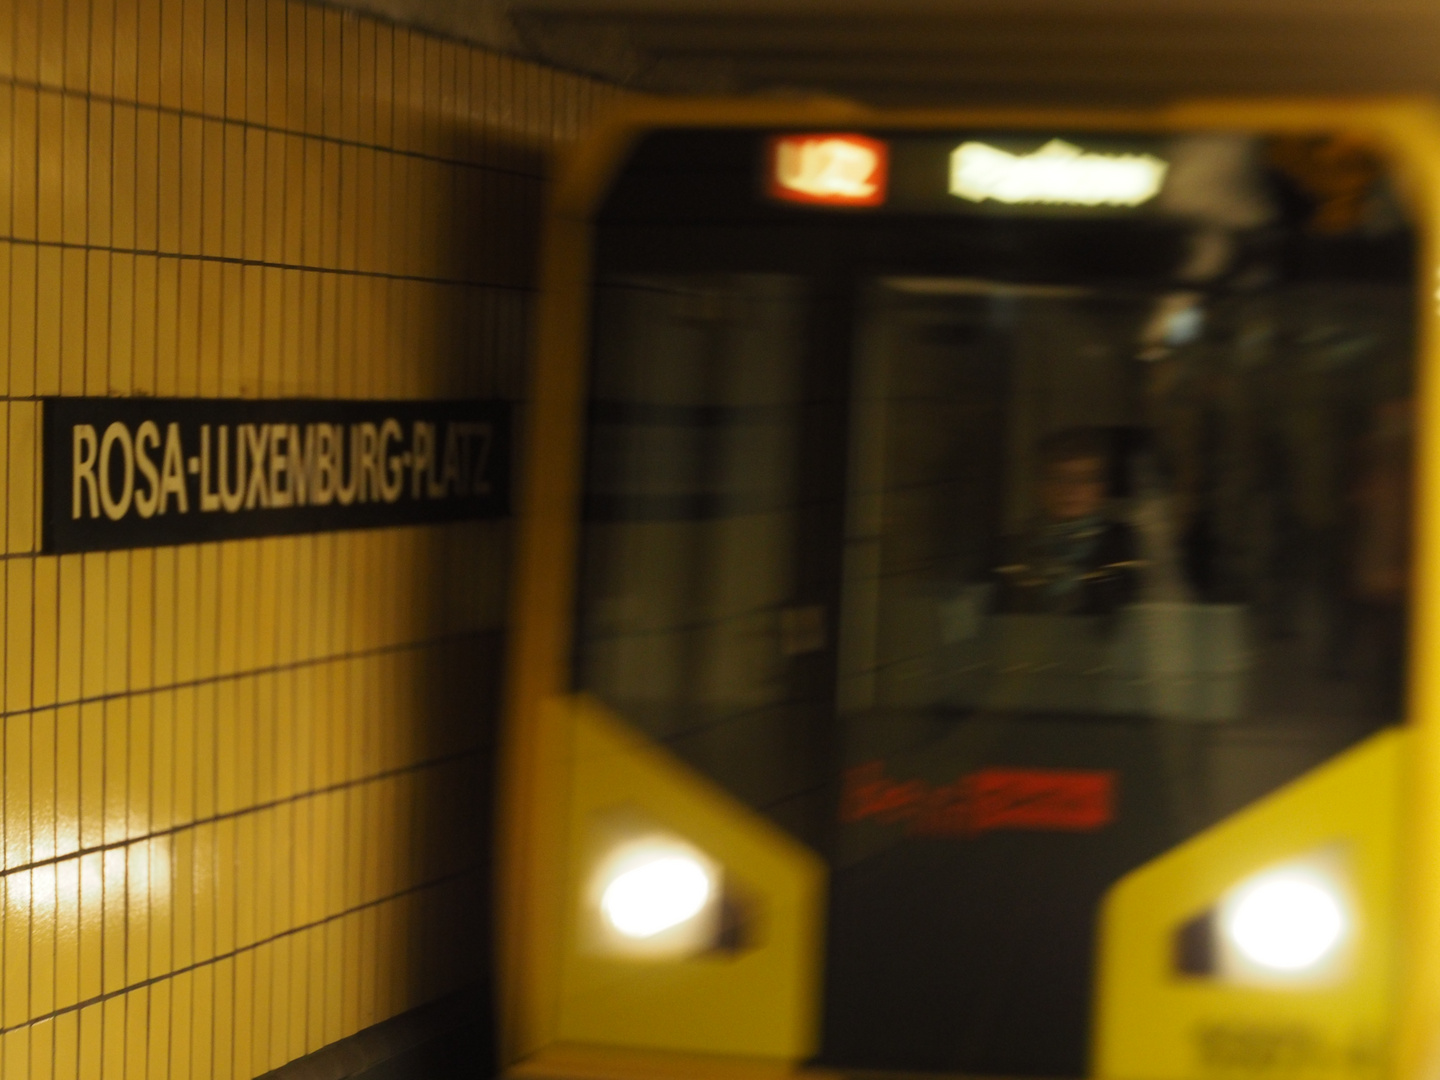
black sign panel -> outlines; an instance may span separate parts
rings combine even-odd
[[[167,545],[221,539],[501,517],[509,513],[511,424],[509,403],[496,401],[383,401],[90,398],[44,400],[43,550],[58,553]]]

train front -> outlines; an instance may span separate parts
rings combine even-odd
[[[1412,1076],[1427,1053],[1435,930],[1412,914],[1433,896],[1428,652],[1435,647],[1423,596],[1427,428],[1431,191],[1437,183],[1428,117],[1407,107],[1200,107],[1147,116],[841,114],[839,106],[708,106],[618,128],[561,187],[548,253],[507,747],[505,1032],[515,1070],[534,1075],[697,1075],[747,1069],[1169,1080]]]

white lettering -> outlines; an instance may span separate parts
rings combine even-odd
[[[188,513],[188,496],[185,479],[183,450],[180,433],[180,425],[176,422],[170,422],[167,427],[166,444],[162,466],[161,489],[158,510],[160,514],[166,513],[169,500],[172,494],[176,497],[179,513]],[[202,475],[202,493],[204,482]]]
[[[427,425],[431,430],[432,436],[426,478],[426,490],[429,498],[436,499],[445,497],[445,484],[440,472],[440,463],[438,425]]]
[[[210,425],[206,424],[201,427],[200,506],[201,512],[211,512],[221,509],[220,495],[210,487],[211,472],[210,465],[211,458],[210,447]]]
[[[434,484],[433,476],[428,476],[433,472],[435,435],[434,425],[426,422],[416,421],[413,426],[412,441],[412,472],[411,497],[418,501],[422,496],[422,481],[429,477],[426,489]]]
[[[236,452],[235,459],[236,485],[232,490],[228,482],[230,459],[228,443],[229,430],[227,425],[219,425],[217,443],[219,484],[218,488],[222,506],[227,513],[237,512],[241,507],[245,493],[245,485],[246,465],[243,441],[238,427],[236,433]]]
[[[268,476],[268,484],[270,491],[270,505],[274,507],[286,507],[292,504],[292,492],[290,488],[281,484],[282,477],[287,478],[289,473],[288,454],[280,450],[282,443],[288,447],[289,426],[282,424],[270,425],[270,450]]]
[[[336,476],[335,495],[338,502],[342,505],[349,505],[355,501],[360,478],[359,459],[359,425],[352,425],[349,432],[348,483],[346,479],[345,463],[342,459],[345,447],[345,429],[339,425],[335,425],[335,472]]]
[[[335,427],[329,424],[321,423],[314,426],[315,431],[313,481],[310,501],[312,505],[322,506],[330,504],[335,495],[337,473],[338,469]]]
[[[95,470],[98,443],[95,429],[91,424],[74,425],[72,435],[72,520],[80,518],[82,503],[82,487],[88,493],[89,515],[92,519],[99,516],[98,494]]]
[[[134,456],[132,440],[128,429],[124,423],[117,421],[108,426],[100,444],[98,467],[100,500],[106,516],[113,520],[119,520],[128,512],[134,489]],[[121,494],[118,500],[114,495],[112,488],[111,455],[116,445],[120,446],[123,458]]]
[[[380,493],[386,503],[395,503],[401,495],[404,486],[403,457],[400,453],[391,454],[388,448],[391,441],[398,442],[403,439],[403,431],[397,420],[388,417],[382,424],[379,431],[378,456],[382,466]]]
[[[267,475],[266,460],[270,431],[270,425],[244,424],[237,431],[237,436],[243,431],[245,447],[243,457],[248,459],[250,466],[244,508],[250,509],[256,506],[266,507],[270,505],[269,491],[266,482]]]
[[[288,429],[286,440],[288,447],[287,462],[288,470],[287,487],[291,504],[299,506],[306,506],[312,472],[315,466],[315,457],[313,451],[315,439],[315,424],[306,425],[302,444],[298,425],[291,424]]]
[[[137,512],[142,518],[150,518],[157,510],[160,500],[160,477],[155,465],[147,453],[147,445],[159,448],[161,441],[159,430],[155,422],[146,420],[137,428],[134,443],[136,465],[144,481],[145,491],[137,486],[134,496],[134,505]]]
[[[484,423],[470,424],[472,436],[479,440],[479,449],[471,476],[470,493],[476,495],[488,494],[491,486],[487,473],[488,459],[493,439],[493,433],[491,425]]]
[[[461,452],[458,425],[454,423],[447,424],[446,443],[440,487],[440,495],[459,494],[463,493],[463,481],[460,458]]]
[[[377,501],[380,495],[381,480],[376,428],[373,423],[366,422],[358,425],[359,441],[358,467],[360,478],[358,497],[358,502]]]

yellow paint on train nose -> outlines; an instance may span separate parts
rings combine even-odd
[[[1373,737],[1124,877],[1108,894],[1101,916],[1093,1074],[1111,1080],[1183,1080],[1220,1075],[1237,1078],[1283,1076],[1288,1080],[1336,1080],[1378,1076],[1391,1037],[1395,1010],[1397,876],[1401,810],[1400,779],[1409,734],[1392,728]]]
[[[579,696],[552,699],[547,707],[565,742],[570,778],[564,859],[569,897],[559,973],[559,1033],[563,1042],[656,1051],[682,1051],[795,1061],[813,1054],[817,1045],[818,983],[825,886],[825,866],[815,854],[634,730],[594,698]],[[751,924],[739,941],[725,942],[726,923],[737,920]]]

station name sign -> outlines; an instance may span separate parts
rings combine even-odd
[[[46,398],[43,404],[43,548],[52,553],[146,547],[235,538],[502,517],[510,510],[511,420],[509,403],[497,401],[347,401],[308,399],[260,399]]]

